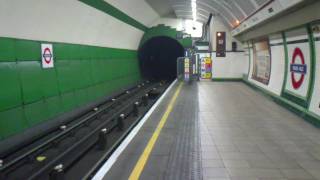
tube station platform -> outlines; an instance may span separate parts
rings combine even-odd
[[[156,179],[217,179],[221,180],[228,179],[258,180],[271,179],[320,179],[320,133],[318,129],[291,112],[277,104],[265,96],[241,82],[195,82],[188,84],[176,81],[168,89],[107,161],[101,167],[92,179],[115,179],[119,180],[126,179],[141,179],[145,180]]]

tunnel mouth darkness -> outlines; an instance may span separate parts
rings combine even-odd
[[[142,74],[144,78],[156,80],[172,80],[176,78],[177,74],[177,57],[184,57],[184,49],[182,45],[176,40],[169,37],[161,36],[157,36],[159,37],[154,37],[149,40],[141,46],[138,52],[139,62]]]

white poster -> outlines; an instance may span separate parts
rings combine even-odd
[[[54,66],[53,51],[52,44],[41,44],[41,52],[42,64],[42,68],[53,68]]]
[[[262,40],[254,42],[253,47],[253,71],[252,78],[266,85],[270,84],[269,83],[271,70],[271,60],[269,43],[267,39],[263,39],[265,40]]]

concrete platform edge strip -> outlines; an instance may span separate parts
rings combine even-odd
[[[176,78],[167,89],[157,101],[150,109],[145,115],[124,140],[119,146],[105,163],[95,175],[92,179],[95,180],[102,180],[103,178],[108,172],[121,154],[132,140],[139,131],[144,124],[149,118],[156,108],[157,108],[164,98],[172,88],[177,82],[177,80]]]
[[[148,142],[148,143],[145,148],[135,166],[129,177],[129,180],[139,180],[141,175],[153,149],[160,135],[162,130],[166,123],[175,105],[177,99],[181,91],[181,87],[183,86],[183,83],[180,83],[171,99],[157,126]]]

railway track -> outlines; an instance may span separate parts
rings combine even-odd
[[[62,124],[53,131],[47,134],[26,146],[15,151],[1,155],[0,166],[0,179],[30,179],[53,180],[90,178],[95,172],[102,162],[108,158],[108,157],[122,140],[156,100],[161,93],[165,90],[168,85],[164,83],[146,81],[129,90],[128,90],[96,107],[84,114],[80,117],[72,120],[66,124]]]

